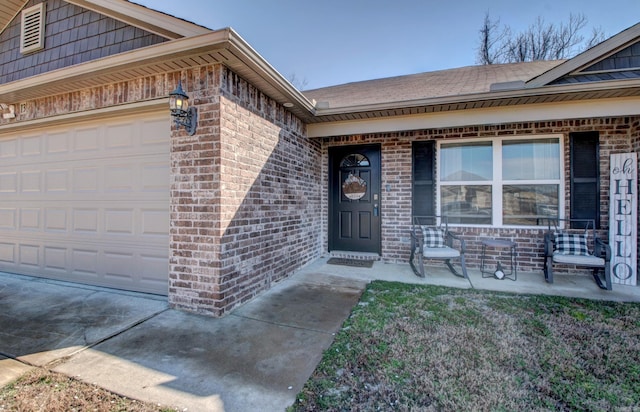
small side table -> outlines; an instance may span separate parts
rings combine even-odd
[[[509,273],[502,268],[505,275],[504,279],[509,279],[515,281],[517,280],[516,246],[515,242],[507,240],[491,239],[484,239],[482,243],[481,266],[482,278],[490,277],[494,277],[495,270],[491,270],[485,269],[486,253],[487,247],[498,249],[505,248],[509,248],[510,252],[510,262],[511,264]]]

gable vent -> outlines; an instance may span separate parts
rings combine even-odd
[[[21,41],[21,45],[20,49],[21,53],[29,53],[44,48],[44,34],[45,8],[45,3],[41,3],[37,5],[26,9],[22,11]]]

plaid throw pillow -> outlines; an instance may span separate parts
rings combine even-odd
[[[583,255],[587,256],[590,255],[588,250],[587,243],[587,237],[588,236],[584,235],[561,233],[555,233],[555,251],[560,254],[567,255]]]
[[[441,229],[430,227],[422,226],[422,229],[424,237],[424,243],[425,247],[434,248],[440,248],[445,247],[444,238],[444,231]]]

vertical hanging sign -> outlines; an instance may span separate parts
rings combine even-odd
[[[637,153],[626,153],[624,154],[612,154],[610,161],[611,165],[610,172],[610,209],[609,242],[612,252],[611,263],[612,279],[613,283],[636,286],[637,278],[637,234],[638,186]]]

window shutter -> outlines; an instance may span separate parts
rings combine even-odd
[[[27,53],[39,50],[44,48],[44,34],[45,10],[45,3],[41,3],[37,5],[26,9],[22,11],[21,30],[21,42],[20,53]]]
[[[431,141],[422,141],[420,142],[413,142],[412,152],[413,172],[412,203],[412,208],[413,216],[427,216],[434,215],[435,196],[434,173],[435,142]]]
[[[600,228],[600,198],[599,153],[599,132],[577,132],[570,135],[570,217],[574,219],[594,219],[596,228]]]

